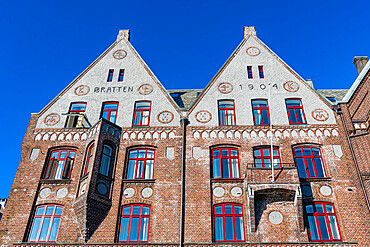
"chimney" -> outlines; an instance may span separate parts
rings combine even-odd
[[[116,40],[117,42],[123,39],[127,40],[128,42],[130,39],[130,30],[119,30],[119,32],[117,36],[117,40]]]
[[[355,56],[353,62],[355,65],[357,69],[358,73],[359,75],[365,66],[367,62],[367,56]]]
[[[312,79],[305,79],[306,83],[308,84],[313,88],[314,88]]]
[[[253,35],[251,36],[256,36],[256,34],[255,27],[253,26],[249,26],[251,27],[244,27],[244,38],[248,38],[246,37]]]

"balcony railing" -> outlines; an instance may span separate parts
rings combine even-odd
[[[299,183],[299,177],[297,168],[294,163],[280,163],[279,166],[274,166],[274,178],[273,180],[272,169],[271,167],[256,167],[254,163],[248,163],[246,169],[246,180],[250,183],[272,183],[270,182],[279,183]]]

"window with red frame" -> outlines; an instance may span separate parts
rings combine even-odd
[[[232,100],[220,100],[219,102],[218,100],[219,116],[219,124],[222,125],[235,125],[236,120],[235,115],[235,110],[234,101]]]
[[[260,79],[263,79],[264,77],[264,75],[263,66],[258,66],[259,76]]]
[[[30,242],[55,242],[57,238],[58,231],[60,223],[63,207],[56,205],[43,205],[37,207],[35,213],[31,229],[28,240]]]
[[[150,149],[134,149],[136,150],[131,150],[129,153],[129,158],[127,170],[127,174],[126,178],[129,179],[152,179],[153,177],[153,171],[154,157],[155,151]]]
[[[57,151],[52,151],[50,157],[48,161],[47,168],[45,174],[44,179],[69,179],[75,158],[75,151],[69,150],[55,150]]]
[[[71,103],[67,119],[65,127],[68,128],[84,127],[83,126],[84,114],[85,112],[87,103],[85,102],[73,102],[75,103]]]
[[[298,169],[299,175],[302,179],[303,178],[309,177],[307,178],[315,177],[326,177],[326,175],[324,167],[320,148],[316,147],[306,146],[301,146],[303,147],[298,147],[294,148],[294,156],[296,164]]]
[[[269,147],[265,147],[261,148],[258,148],[254,149],[253,153],[254,155],[254,161],[255,167],[263,168],[266,167],[271,167],[271,148]],[[274,167],[280,167],[281,165],[279,149],[277,148],[273,148],[273,161]]]
[[[120,69],[119,71],[119,75],[118,80],[119,82],[123,81],[124,75],[124,69]]]
[[[114,71],[113,69],[109,69],[108,74],[107,82],[112,82]]]
[[[309,233],[311,241],[318,241],[322,242],[333,241],[341,241],[341,238],[335,211],[333,204],[329,203],[320,202],[316,202],[316,203],[305,206],[306,212],[309,228]]]
[[[259,99],[257,100],[252,100],[252,107],[254,120],[254,124],[257,125],[269,125],[270,123],[269,109],[268,102],[267,100]]]
[[[240,242],[244,241],[245,237],[244,229],[243,216],[243,212],[242,205],[236,204],[225,203],[225,204],[214,205],[214,213],[215,235],[215,242]]]
[[[306,120],[302,104],[301,99],[286,99],[286,104],[289,121],[290,124],[305,124],[306,122]]]
[[[247,66],[247,71],[248,79],[253,79],[252,66]]]
[[[116,119],[118,108],[118,102],[105,102],[104,104],[103,102],[102,113],[101,117],[113,123],[116,123]]]
[[[121,222],[119,240],[119,242],[148,242],[149,229],[150,215],[150,207],[146,205],[135,204],[135,205],[122,206],[124,207],[122,209]]]
[[[235,148],[218,148],[212,150],[213,175],[213,178],[225,178],[223,179],[232,178],[240,178],[239,169],[239,161],[238,150]]]
[[[95,146],[93,143],[89,148],[88,151],[87,158],[85,166],[84,175],[89,173],[91,167],[93,162],[93,157]]]
[[[148,126],[149,124],[150,114],[151,106],[151,102],[149,101],[138,101],[140,102],[135,102],[135,106],[133,122],[133,126]]]

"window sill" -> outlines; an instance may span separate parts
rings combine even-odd
[[[211,180],[211,183],[224,183],[222,182],[229,183],[240,183],[244,182],[244,179],[242,178],[226,178],[228,179],[218,178],[216,179],[214,178],[209,179]]]
[[[72,180],[73,179],[40,179],[39,182],[45,184],[70,184]]]
[[[330,177],[315,177],[311,178],[300,178],[301,181],[313,182],[322,181],[330,181],[333,179]]]
[[[125,183],[155,183],[155,179],[123,179],[121,180]]]

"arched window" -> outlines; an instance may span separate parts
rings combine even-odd
[[[154,159],[155,151],[151,149],[135,149],[129,151],[128,163],[127,168],[127,173],[126,178],[129,179],[152,179],[153,177],[153,171]]]
[[[312,204],[306,205],[305,210],[306,208],[306,213],[309,226],[309,232],[311,241],[341,241],[341,238],[335,211],[334,205],[330,203],[318,202]]]
[[[239,160],[238,149],[234,148],[226,147],[222,147],[224,148],[218,148],[212,149],[212,154],[213,174],[213,178],[225,178],[223,179],[232,178],[240,178],[239,167]]]
[[[258,147],[253,150],[254,157],[254,161],[255,167],[259,167],[262,168],[267,167],[271,167],[271,147]],[[280,167],[281,165],[280,154],[279,149],[274,147],[273,150],[273,161],[274,167]]]
[[[87,154],[87,158],[86,160],[85,167],[83,175],[84,175],[88,174],[91,168],[93,161],[93,157],[95,146],[95,144],[92,144],[89,148]]]
[[[43,178],[46,179],[69,179],[70,177],[75,157],[75,151],[66,149],[61,150],[51,151],[50,157],[47,164],[47,168]]]
[[[149,229],[150,213],[150,206],[138,204],[123,206],[122,210],[121,219],[119,242],[148,242]]]
[[[242,205],[229,203],[225,203],[223,204],[219,204],[214,206],[215,241],[218,242],[240,242],[244,241],[245,237],[244,229],[243,216],[243,210]]]
[[[302,146],[294,148],[294,156],[296,164],[298,169],[299,175],[301,178],[320,177],[326,177],[326,175],[323,163],[322,158],[321,152],[319,147],[307,146]]]
[[[56,205],[49,204],[45,205],[37,206],[35,213],[31,229],[28,240],[30,242],[55,242],[56,240],[60,223],[63,207]]]
[[[101,161],[100,166],[99,173],[108,177],[110,177],[111,173],[111,168],[113,157],[113,149],[110,145],[106,144],[103,147],[103,151],[101,157]]]

